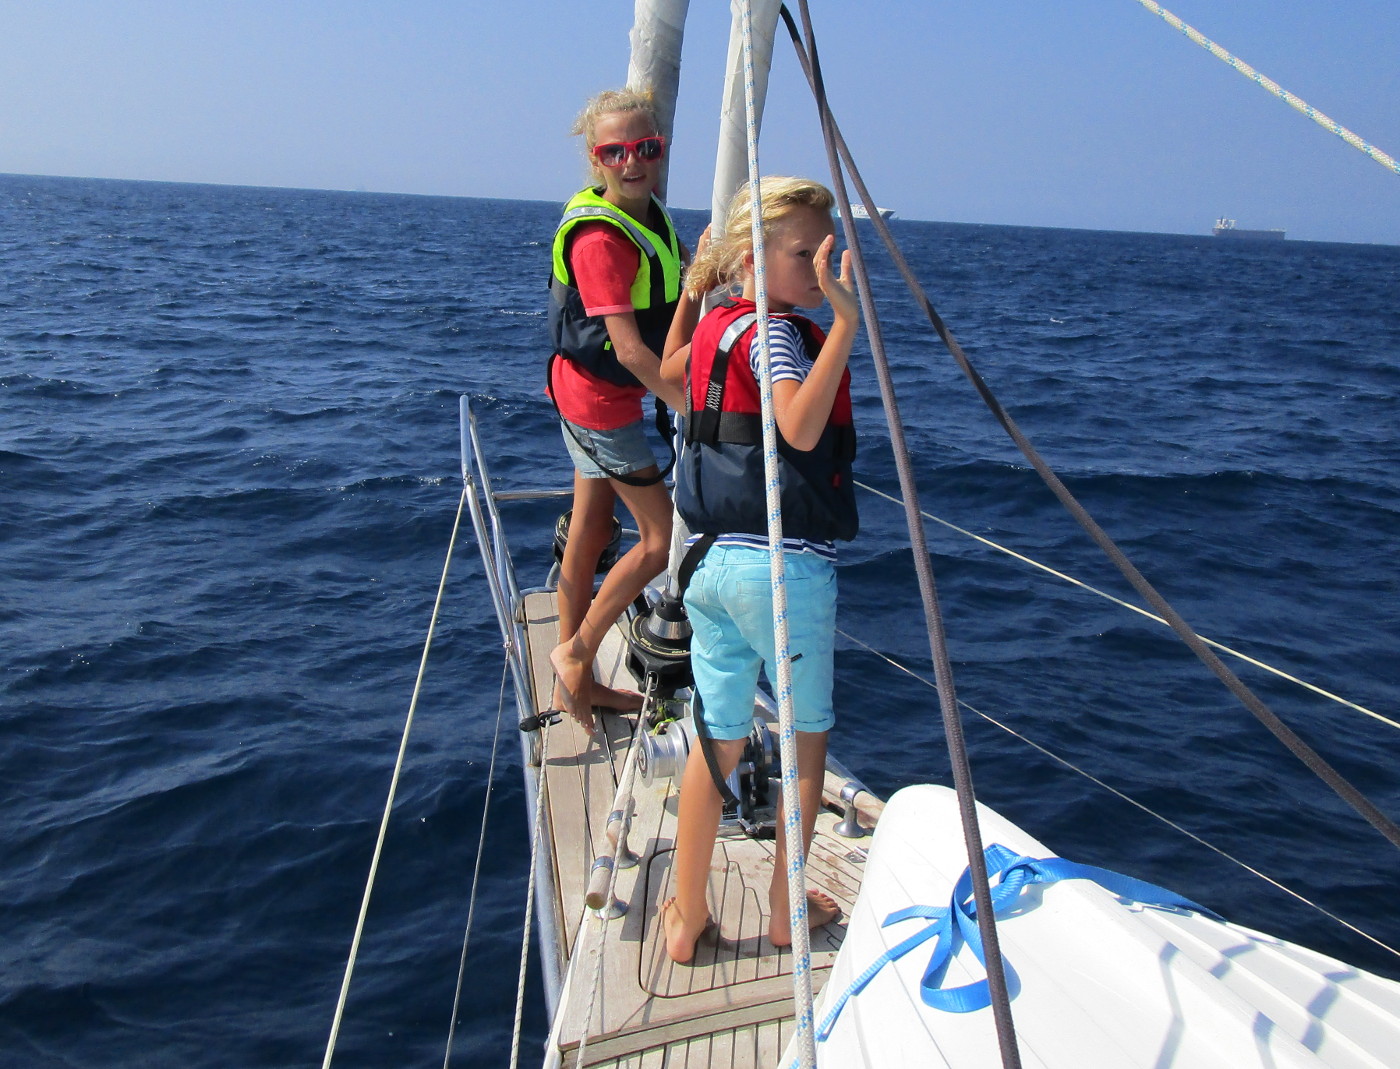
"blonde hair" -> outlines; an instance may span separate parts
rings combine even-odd
[[[751,183],[745,183],[731,200],[719,231],[712,230],[710,244],[692,263],[686,277],[686,287],[691,296],[698,297],[719,286],[729,285],[742,278],[744,260],[753,250]],[[812,180],[787,176],[767,176],[759,178],[759,209],[765,240],[775,226],[802,207],[829,213],[834,204],[834,197],[826,187]]]
[[[654,131],[662,134],[653,95],[650,91],[646,91],[623,88],[602,91],[590,99],[575,120],[571,131],[574,136],[584,136],[584,151],[591,174],[596,180],[602,173],[591,152],[597,143],[595,131],[597,120],[605,115],[640,112],[650,119]]]

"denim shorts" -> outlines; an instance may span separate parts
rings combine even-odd
[[[712,545],[695,572],[684,598],[692,630],[692,666],[705,724],[713,738],[728,740],[746,739],[752,727],[755,687],[763,667],[776,692],[776,673],[769,557],[766,548]],[[832,702],[836,591],[834,563],[810,553],[788,552],[784,562],[795,727],[802,732],[829,732],[835,721]]]
[[[619,428],[608,430],[593,430],[561,419],[561,432],[576,469],[581,477],[591,479],[609,477],[608,468],[612,473],[629,474],[658,464],[645,434],[643,421],[639,420]]]

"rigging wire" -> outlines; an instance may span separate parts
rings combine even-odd
[[[765,245],[762,220],[753,52],[753,16],[751,0],[740,0],[738,13],[741,20],[745,79],[744,92],[749,182],[752,200],[751,223],[760,367],[758,378],[761,414],[775,646],[776,676],[773,682],[779,709],[779,738],[788,895],[796,1033],[793,1039],[801,1066],[816,1066],[815,1029],[805,878],[805,856],[791,674],[776,428],[772,395]]]
[[[1394,173],[1400,174],[1400,162],[1333,120],[1217,44],[1152,0],[1136,0],[1140,5],[1158,16],[1190,39],[1318,124],[1328,130]]]
[[[967,710],[1151,817],[1265,882],[1380,948],[1400,959],[1400,950],[1388,944],[1207,840],[1026,736],[1007,724],[959,699],[959,704]],[[838,628],[838,634],[924,685],[936,689],[937,683],[862,640]]]
[[[469,492],[464,488],[461,494],[418,669],[373,853],[367,880],[341,985],[321,1069],[327,1069],[331,1066],[369,906],[390,819],[435,631],[443,602],[449,570]]]
[[[1164,626],[1170,626],[1165,619],[1143,608],[977,534],[930,513],[920,512],[923,517],[1077,587]],[[1400,729],[1400,723],[1368,708],[1217,641],[1197,634],[1201,640],[1212,647],[1251,665],[1336,703],[1361,713],[1393,728]],[[904,505],[899,498],[857,480],[855,486],[895,504]]]
[[[524,1001],[534,909],[536,881],[542,835],[545,786],[547,781],[543,761],[538,770],[531,841],[530,865],[527,880],[527,892],[522,934],[522,939],[511,1047],[510,1069],[517,1069],[519,1062],[519,1053],[524,1011]],[[544,721],[540,729],[539,753],[543,755],[548,752],[548,736],[551,723]]]
[[[509,661],[503,659],[501,684],[498,699],[498,708],[493,736],[491,754],[484,796],[480,830],[470,892],[468,911],[459,963],[459,969],[453,999],[444,1059],[444,1069],[448,1069],[455,1037],[455,1033],[464,983],[469,941],[472,929],[484,851],[491,797],[494,786],[494,777],[503,712],[505,705],[505,692],[509,671]]]
[[[832,140],[869,210],[870,219],[915,300],[979,396],[1055,496],[1143,598],[1157,610],[1176,634],[1263,726],[1392,844],[1400,848],[1400,827],[1303,740],[1219,659],[1216,655],[1136,567],[1057,476],[1001,404],[930,302],[886,224],[880,217],[833,117],[829,119]],[[785,18],[792,40],[820,102],[829,111],[815,71],[810,68],[796,28],[789,13]],[[915,567],[920,567],[920,553],[915,555]]]
[[[975,790],[956,696],[952,669],[924,527],[920,515],[916,485],[869,280],[838,157],[836,124],[827,99],[807,0],[800,0],[805,49],[786,6],[781,11],[811,88],[819,114],[828,163],[857,280],[860,300],[905,506],[906,521],[938,688],[940,711],[968,859],[979,932],[984,946],[984,967],[1003,1069],[1019,1069],[1021,1063],[976,806]],[[878,210],[866,195],[869,214],[878,218]],[[860,181],[848,156],[847,165],[855,179]]]

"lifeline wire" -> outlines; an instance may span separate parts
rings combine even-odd
[[[923,517],[1035,568],[1164,626],[1170,626],[1167,621],[1158,615],[995,542],[930,513],[920,512]],[[1217,641],[1198,634],[1200,640],[1215,649],[1338,704],[1358,712],[1400,731],[1400,723],[1375,711],[1302,679]],[[856,480],[855,485],[864,490],[895,504],[903,505],[901,499]]]
[[[1152,0],[1136,0],[1145,8],[1158,16],[1196,43],[1303,114],[1393,172],[1400,175],[1400,162],[1317,110],[1199,32]]]
[[[1399,959],[1400,949],[1395,948],[1198,835],[1019,732],[1007,724],[959,699],[961,706],[984,720],[1151,817],[1307,906]],[[838,634],[926,686],[936,688],[937,684],[862,640],[838,628]]]
[[[449,1067],[464,982],[469,941],[473,922],[485,842],[501,725],[505,701],[505,690],[509,669],[509,661],[503,661],[503,668],[487,783],[484,797],[480,832],[473,873],[468,911],[459,963],[459,970],[453,1001],[444,1061],[444,1069]]]
[[[981,399],[1054,495],[1143,598],[1159,613],[1175,633],[1230,691],[1279,741],[1392,844],[1400,848],[1400,827],[1305,742],[1220,660],[1215,654],[1135,566],[1067,488],[1005,410],[932,305],[883,219],[879,218],[850,153],[833,120],[831,126],[836,146],[870,212],[870,218],[915,300]],[[803,52],[789,15],[788,24],[800,56]]]
[[[546,779],[543,759],[538,771],[538,780],[535,798],[535,815],[532,832],[530,867],[527,882],[527,898],[524,918],[516,1003],[511,1046],[510,1069],[518,1069],[520,1041],[523,1024],[524,1000],[535,895],[536,880],[543,822],[543,810]],[[540,729],[540,755],[547,753],[547,743],[550,723],[545,720]]]
[[[817,104],[830,171],[842,214],[843,229],[853,259],[866,326],[900,483],[906,502],[906,520],[928,634],[929,647],[938,682],[939,703],[977,910],[977,924],[985,949],[985,969],[1003,1069],[1019,1069],[1021,1063],[1000,946],[976,804],[974,786],[955,691],[954,680],[926,537],[918,507],[917,489],[869,281],[849,205],[836,145],[838,134],[826,95],[807,1],[800,0],[806,49],[786,8],[782,13]],[[870,216],[878,219],[878,212],[862,187]],[[848,158],[847,163],[854,179],[860,180]]]
[[[758,156],[758,135],[754,89],[752,3],[742,0],[739,7],[742,23],[749,181],[752,200],[751,225],[760,354],[759,391],[760,395],[777,678],[773,681],[778,702],[787,878],[797,1050],[803,1068],[816,1066],[815,1033],[805,881],[805,856],[791,674],[776,432],[771,383],[766,269]]]
[[[425,641],[387,797],[351,946],[323,1061],[323,1069],[328,1069],[331,1065],[369,905],[401,771],[421,689],[431,645],[444,596],[448,573],[468,494],[465,487],[462,492]]]

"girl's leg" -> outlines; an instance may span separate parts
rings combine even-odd
[[[663,906],[662,921],[668,955],[677,963],[689,962],[694,955],[696,943],[710,919],[706,892],[714,844],[722,809],[721,798],[698,744],[690,753],[683,775],[679,803],[676,841],[672,861],[675,896]],[[721,771],[726,776],[735,768],[743,752],[746,740],[714,740],[715,755]]]
[[[592,603],[597,563],[611,536],[616,496],[610,480],[585,478],[575,471],[571,522],[561,566],[557,592],[558,634],[561,642],[572,639]],[[572,715],[591,733],[594,724],[590,706],[570,708]],[[557,683],[552,701],[555,708],[566,708]]]
[[[802,816],[803,856],[807,856],[821,804],[828,733],[797,731],[798,790]],[[786,829],[781,801],[779,805],[774,875],[770,887],[770,917],[769,940],[775,946],[791,945],[791,923],[788,896]],[[821,892],[812,891],[807,894],[808,926],[814,929],[839,917],[839,907],[833,899]]]
[[[550,659],[559,680],[559,692],[565,708],[581,721],[585,714],[591,720],[592,690],[592,665],[605,634],[650,581],[665,569],[669,554],[672,504],[664,484],[659,482],[639,487],[608,480],[614,492],[624,501],[637,524],[640,540],[610,570],[573,634],[565,640],[561,629],[561,643],[551,652]],[[658,470],[654,466],[637,474],[654,476]],[[641,705],[638,698],[632,709]]]

